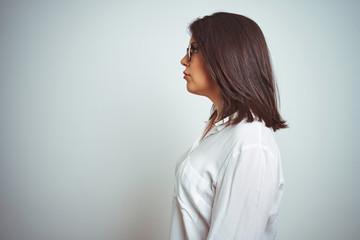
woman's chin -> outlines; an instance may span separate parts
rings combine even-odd
[[[196,90],[195,92],[194,89],[193,90],[188,82],[186,86],[188,92],[194,94],[196,94]]]

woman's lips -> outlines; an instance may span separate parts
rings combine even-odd
[[[187,79],[185,78],[191,75],[188,74],[184,71],[184,73],[183,71],[184,77],[182,78]]]

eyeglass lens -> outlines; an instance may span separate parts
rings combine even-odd
[[[189,60],[190,62],[193,54],[193,45],[191,44],[190,43],[187,49],[188,62]]]

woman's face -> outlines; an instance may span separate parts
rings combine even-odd
[[[216,97],[220,94],[220,90],[214,79],[212,78],[210,73],[202,56],[201,52],[201,48],[198,48],[198,46],[192,37],[189,42],[195,47],[195,51],[193,51],[190,62],[187,53],[181,60],[181,64],[186,67],[184,74],[184,78],[187,82],[187,90],[191,93],[199,95],[205,96],[211,99]]]

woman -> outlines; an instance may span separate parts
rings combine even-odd
[[[275,239],[277,219],[283,190],[284,182],[279,151],[273,135],[274,131],[287,127],[277,108],[276,84],[273,77],[267,46],[262,32],[256,23],[249,18],[235,14],[221,12],[195,20],[189,28],[192,35],[187,53],[180,62],[185,68],[184,74],[187,90],[191,93],[208,97],[213,103],[212,112],[202,135],[177,163],[170,234],[170,239],[188,239],[192,240],[203,239]]]

